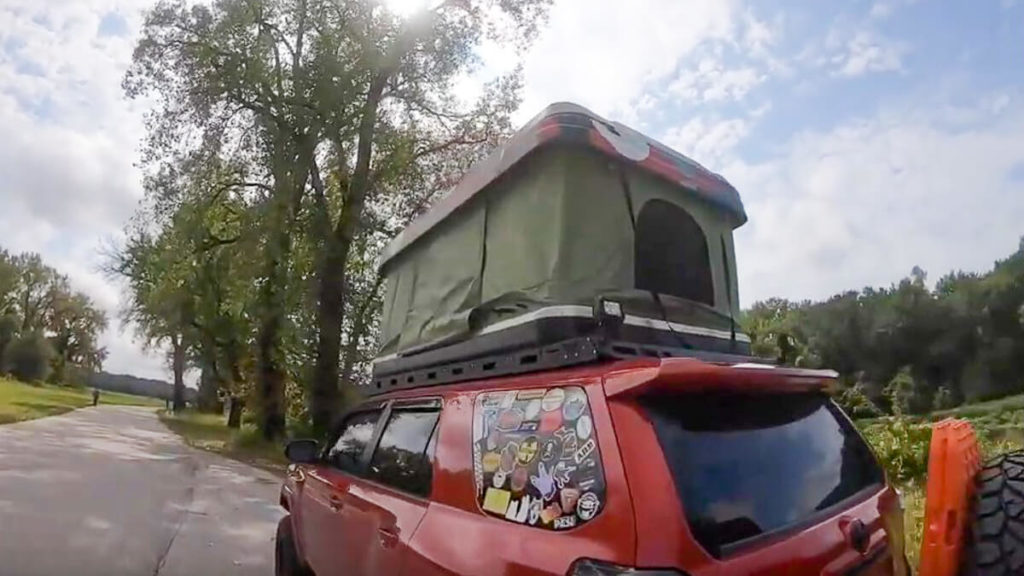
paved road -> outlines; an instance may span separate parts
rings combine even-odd
[[[156,576],[272,575],[274,530],[282,512],[277,505],[279,482],[269,473],[187,447],[161,424],[150,409],[102,406],[24,423],[0,426],[0,573],[4,576]]]

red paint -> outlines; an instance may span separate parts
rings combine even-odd
[[[670,474],[651,425],[637,405],[636,395],[678,393],[710,387],[780,391],[819,388],[830,383],[821,372],[777,369],[733,368],[688,359],[629,361],[392,393],[378,398],[442,397],[431,497],[425,500],[322,466],[303,465],[304,481],[290,473],[281,496],[292,515],[300,553],[321,576],[386,574],[433,575],[564,575],[577,558],[592,558],[626,566],[674,568],[692,576],[744,575],[759,576],[806,575],[840,575],[876,556],[876,563],[862,575],[893,574],[903,567],[902,517],[895,494],[889,486],[868,494],[815,523],[780,533],[721,560],[709,556],[692,538]],[[481,390],[515,390],[579,384],[587,392],[607,486],[607,498],[595,519],[559,533],[518,524],[485,514],[477,504],[472,461],[472,424],[474,399]],[[866,552],[857,552],[848,539],[849,526],[858,519],[869,531]],[[340,510],[331,510],[331,495],[342,499]]]

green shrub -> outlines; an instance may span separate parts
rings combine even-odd
[[[869,399],[862,384],[858,383],[843,389],[834,399],[851,418],[867,418],[879,416],[882,414],[881,410]]]
[[[4,351],[3,358],[4,370],[16,378],[25,382],[44,381],[50,372],[54,351],[48,340],[40,332],[33,332],[16,338],[9,343]]]
[[[927,423],[917,423],[905,417],[895,416],[875,420],[863,427],[862,432],[888,474],[890,480],[900,482],[923,480],[927,474],[927,465],[931,434],[931,426]]]
[[[898,417],[910,413],[911,404],[914,394],[914,380],[908,367],[904,367],[893,377],[883,390],[883,394],[889,400],[891,413]]]

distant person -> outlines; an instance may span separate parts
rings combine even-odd
[[[94,407],[98,405],[100,395],[100,391],[99,390],[94,388],[93,392],[92,393],[93,405]]]

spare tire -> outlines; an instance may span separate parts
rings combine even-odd
[[[964,557],[963,576],[1007,576],[1024,574],[1024,451],[1015,451],[997,457],[987,462],[976,477],[976,492],[974,500],[974,516],[967,543],[967,550]]]

